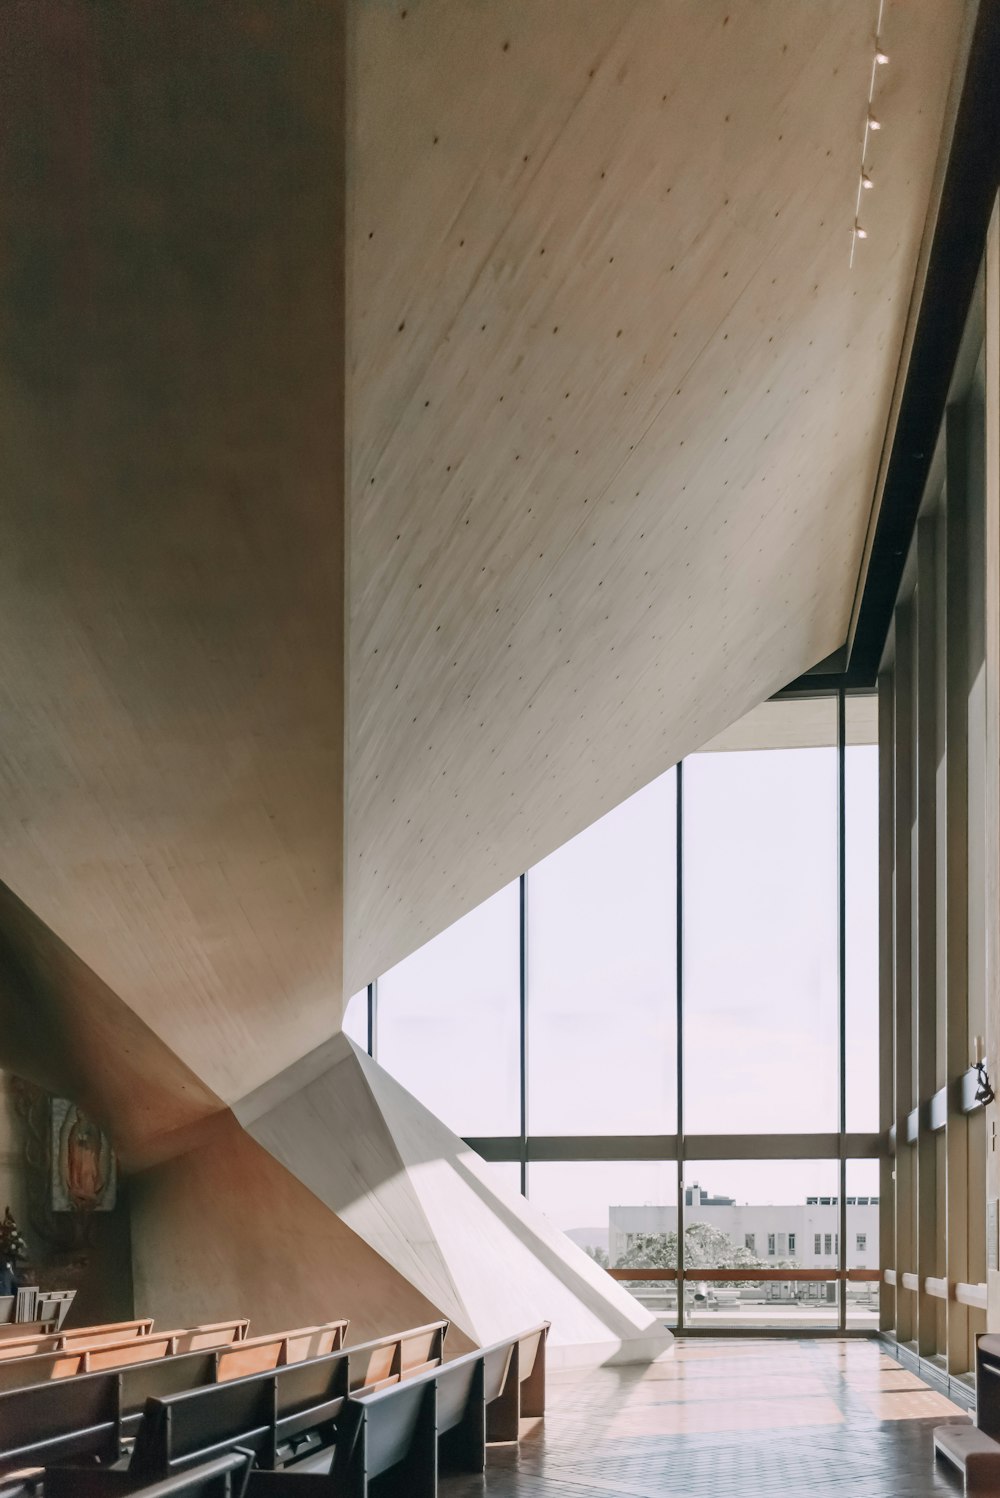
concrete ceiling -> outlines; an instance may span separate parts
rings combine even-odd
[[[343,119],[331,102],[342,61],[336,6],[303,2],[289,27],[280,7],[84,6],[45,1],[4,10],[0,172],[0,878],[18,900],[0,897],[0,1060],[9,1059],[12,1039],[31,1029],[49,1072],[54,1034],[89,1036],[89,1046],[62,1043],[86,1072],[74,1095],[90,1097],[95,1049],[124,1076],[140,1114],[169,1071],[156,1036],[181,1059],[170,1109],[125,1121],[140,1134],[183,1123],[216,1095],[229,1100],[327,1037],[340,1016],[343,736],[342,277]],[[26,985],[36,998],[20,1026],[9,1015]],[[115,997],[139,1018],[133,1027],[116,1022]],[[206,1085],[186,1100],[187,1067]]]
[[[881,32],[891,63],[880,69],[864,217],[869,236],[848,266],[878,7],[869,0],[763,0],[754,6],[687,0],[538,5],[428,1],[357,11],[349,255],[350,440],[347,993],[351,992],[845,641],[965,8],[958,0],[888,0]]]
[[[90,1039],[59,1049],[58,1075],[83,1051],[114,1052],[118,1001],[128,1007],[129,1090],[163,1071],[162,1044],[179,1059],[170,1099],[153,1098],[135,1128],[156,1133],[259,1085],[325,1040],[350,993],[844,641],[964,9],[959,0],[889,0],[866,244],[847,269],[876,5],[858,0],[769,0],[730,8],[713,0],[441,0],[349,6],[349,119],[343,135],[341,7],[319,0],[234,7],[88,7],[41,0],[4,12],[0,289],[0,1032],[22,1044],[43,991],[42,1049],[72,1009]],[[349,506],[343,507],[345,387]]]

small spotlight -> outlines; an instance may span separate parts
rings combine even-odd
[[[872,131],[877,131],[881,129],[881,122],[875,117],[869,114],[868,121],[868,128]]]
[[[881,50],[877,50],[875,54],[875,61],[877,65],[883,66],[888,65],[890,59],[888,54]]]
[[[874,183],[871,177],[866,172],[862,172],[861,183],[862,181],[862,187],[866,190],[870,190],[874,187]]]
[[[867,230],[860,226],[855,226],[855,234],[856,238],[863,240],[867,239],[868,235]]]

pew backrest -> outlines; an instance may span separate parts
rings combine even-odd
[[[426,1369],[437,1366],[443,1361],[445,1337],[449,1326],[447,1319],[412,1330],[376,1339],[347,1349],[350,1361],[350,1385],[352,1392],[362,1389],[375,1389],[389,1386]]]
[[[545,1322],[518,1336],[518,1344],[520,1364],[520,1379],[525,1382],[532,1377],[535,1371],[536,1362],[540,1357],[544,1360],[545,1348],[551,1323]]]
[[[259,1466],[274,1467],[281,1444],[297,1441],[314,1432],[332,1441],[334,1423],[348,1395],[348,1361],[345,1352],[336,1352],[316,1359],[146,1402],[129,1469],[138,1479],[159,1475],[199,1462],[237,1445],[255,1452]]]
[[[222,1382],[328,1354],[341,1349],[348,1322],[340,1320],[280,1333],[267,1334],[252,1338],[245,1338],[220,1353],[217,1378]]]
[[[79,1351],[65,1352],[57,1351],[0,1361],[0,1394],[9,1390],[22,1388],[56,1379],[62,1380],[83,1371],[83,1356]]]
[[[81,1372],[85,1373],[125,1367],[134,1364],[164,1359],[172,1355],[175,1350],[173,1333],[156,1333],[118,1343],[99,1343],[95,1345],[86,1344],[66,1350],[80,1352],[82,1359]]]
[[[21,1330],[11,1325],[10,1335],[0,1335],[0,1361],[30,1356],[42,1352],[59,1350],[59,1339],[51,1328],[43,1325]]]
[[[8,1473],[29,1464],[43,1466],[74,1459],[113,1461],[118,1457],[118,1393],[113,1376],[72,1379],[58,1387],[27,1388],[0,1395],[0,1473]]]
[[[82,1374],[68,1381],[52,1382],[0,1393],[0,1472],[29,1461],[40,1465],[64,1459],[116,1460],[123,1454],[122,1442],[137,1432],[146,1398],[168,1395],[214,1382],[215,1352],[197,1352],[158,1360],[115,1371]],[[114,1430],[111,1454],[105,1425],[109,1420]]]
[[[152,1331],[154,1323],[153,1318],[140,1318],[131,1320],[72,1329],[60,1333],[60,1350],[68,1349],[80,1344],[116,1343],[131,1338],[149,1335]]]
[[[514,1339],[501,1341],[483,1350],[487,1414],[487,1440],[499,1442],[516,1442],[520,1437],[520,1421],[522,1417],[542,1417],[545,1411],[545,1354],[549,1323],[545,1322],[527,1330]]]
[[[367,1483],[395,1469],[400,1492],[435,1494],[440,1450],[452,1450],[465,1470],[482,1470],[485,1459],[485,1355],[477,1349],[450,1362],[414,1374],[389,1387],[352,1394],[343,1422],[333,1471],[351,1492],[367,1492]]]
[[[487,1405],[500,1398],[506,1386],[516,1343],[510,1342],[495,1344],[483,1350],[484,1366],[484,1397]]]
[[[214,1330],[204,1328],[154,1333],[140,1337],[128,1337],[122,1342],[77,1345],[65,1350],[57,1350],[9,1359],[0,1359],[0,1392],[99,1371],[124,1368],[134,1364],[166,1359],[185,1354],[193,1348],[203,1351],[230,1345],[233,1323],[224,1323]]]
[[[0,1339],[0,1359],[27,1356],[42,1352],[51,1352],[110,1344],[116,1345],[150,1335],[153,1322],[149,1317],[139,1321],[105,1324],[75,1329],[67,1333],[37,1323],[20,1329],[13,1324]]]
[[[245,1317],[208,1324],[172,1332],[173,1343],[172,1348],[173,1353],[182,1353],[206,1349],[219,1348],[244,1342],[246,1338],[249,1322]]]
[[[341,1415],[349,1394],[349,1361],[342,1350],[327,1357],[312,1359],[276,1370],[273,1376],[275,1381],[275,1461],[286,1461],[293,1453],[292,1449],[305,1438],[311,1438],[313,1445],[331,1446],[335,1435],[334,1424]]]
[[[377,1477],[402,1464],[416,1460],[424,1467],[431,1466],[436,1480],[437,1463],[436,1390],[433,1375],[419,1375],[391,1387],[362,1396],[351,1396],[349,1418],[343,1423],[347,1442],[338,1457],[345,1472],[361,1466],[366,1480]]]

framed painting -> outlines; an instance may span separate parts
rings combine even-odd
[[[117,1186],[117,1164],[110,1142],[100,1128],[78,1105],[67,1099],[53,1098],[51,1104],[51,1180],[52,1210],[56,1212],[85,1212],[110,1211],[115,1207]]]

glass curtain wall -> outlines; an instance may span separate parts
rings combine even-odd
[[[498,1183],[523,1190],[573,1240],[653,1310],[682,1330],[876,1327],[879,1287],[848,1276],[878,1265],[878,1190],[847,1193],[849,1171],[878,1168],[878,719],[875,699],[832,694],[763,705],[530,870],[351,1000],[347,1028],[360,1045],[369,1033],[378,1060],[492,1164]]]
[[[882,1036],[894,1059],[882,1079],[881,1116],[889,1141],[880,1188],[883,1251],[882,1328],[913,1354],[955,1380],[972,1384],[977,1335],[987,1329],[988,1279],[1000,1264],[1000,1177],[986,1092],[976,1062],[996,1084],[994,998],[989,975],[1000,945],[996,892],[1000,882],[1000,714],[1000,651],[995,494],[988,488],[988,411],[997,409],[998,391],[986,387],[1000,360],[1000,323],[985,321],[985,336],[996,344],[990,359],[983,344],[985,311],[980,288],[973,305],[890,627],[878,680],[883,750],[881,761]],[[986,265],[996,307],[998,256]]]

